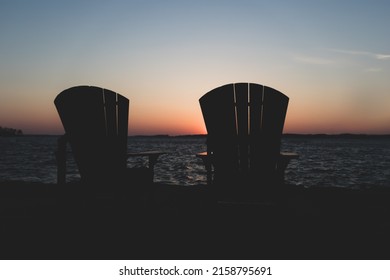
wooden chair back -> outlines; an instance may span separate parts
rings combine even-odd
[[[123,96],[110,90],[92,86],[75,86],[67,89],[63,91],[55,98],[54,102],[58,112],[80,173],[82,181],[99,181],[103,179],[111,179],[122,172],[126,167],[126,161],[128,129],[129,100]]]
[[[280,151],[281,139],[289,98],[282,93],[270,87],[252,83],[237,83],[235,84],[227,84],[212,90],[202,96],[199,100],[207,132],[207,153],[213,157],[214,177],[214,182],[230,184],[245,183],[257,183],[263,181],[271,181],[276,176],[277,164]]]

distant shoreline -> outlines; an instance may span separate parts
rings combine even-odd
[[[351,133],[329,134],[308,134],[288,133],[282,134],[282,138],[326,138],[349,139],[363,139],[374,138],[385,139],[390,138],[390,134],[355,134]],[[138,138],[204,138],[208,135],[204,134],[200,134],[178,135],[158,134],[156,135],[130,135],[127,137]],[[22,134],[24,135],[6,136],[0,136],[5,138],[14,137],[58,137],[62,135],[42,134]]]
[[[353,134],[349,133],[333,134],[293,134],[287,133],[289,134],[283,134],[282,138],[283,137],[287,137],[286,138],[290,137],[294,137],[313,138],[354,138],[358,139],[367,138],[390,138],[390,134]]]

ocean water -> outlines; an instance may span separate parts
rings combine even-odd
[[[299,159],[291,161],[286,171],[286,183],[308,187],[332,187],[355,188],[390,187],[390,137],[336,137],[318,136],[314,137],[300,136],[290,136],[282,138],[282,151],[291,151],[299,154]],[[155,181],[168,184],[190,186],[202,184],[206,184],[206,173],[201,160],[194,155],[206,150],[205,137],[129,137],[128,144],[129,151],[136,151],[159,150],[168,152],[160,157],[155,167]],[[56,166],[55,155],[57,136],[24,136],[22,137],[0,137],[0,181],[17,180],[32,182],[56,183]],[[76,166],[69,151],[67,166],[68,170],[67,181],[78,180],[79,176]],[[138,158],[128,164],[132,166],[140,166],[146,163],[146,158]]]

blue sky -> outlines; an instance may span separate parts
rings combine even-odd
[[[187,134],[205,132],[198,100],[204,93],[222,84],[236,82],[254,82],[274,87],[291,97],[284,132],[309,133],[390,133],[390,38],[388,28],[390,24],[390,2],[384,1],[160,1],[1,1],[0,18],[0,125],[22,129],[26,133],[62,133],[63,129],[53,103],[55,96],[61,91],[71,86],[84,84],[104,87],[119,92],[130,99],[129,134]]]

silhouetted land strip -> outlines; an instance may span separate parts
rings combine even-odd
[[[13,136],[22,136],[23,134],[22,130],[18,129],[11,128],[5,127],[1,127],[0,125],[0,136],[4,136],[8,137]]]
[[[63,187],[52,184],[17,182],[0,182],[1,252],[1,259],[390,259],[390,188],[377,188],[366,190],[355,190],[339,188],[304,188],[296,186],[289,186],[281,192],[271,193],[261,204],[221,204],[217,206],[210,204],[210,191],[203,185],[189,187],[156,184],[148,200],[107,198],[89,199],[82,198],[79,184],[70,183]]]
[[[390,139],[390,134],[352,134],[348,133],[334,134],[302,134],[286,133],[281,136],[284,138],[291,138],[289,137],[298,138],[321,138],[350,139],[362,139],[377,138]],[[162,137],[167,138],[171,137],[172,138],[205,138],[208,136],[204,134],[191,134],[189,135],[178,135],[174,136],[166,135],[143,135],[129,136],[132,137],[151,137],[160,138]]]
[[[283,137],[287,138],[290,137],[312,138],[326,138],[345,139],[362,139],[377,138],[390,139],[390,134],[352,134],[344,133],[342,134],[283,134]]]
[[[390,134],[350,134],[346,133],[338,134],[301,134],[287,133],[282,135],[282,138],[318,138],[351,139],[390,139]],[[208,136],[204,134],[199,134],[177,135],[160,134],[156,135],[132,135],[128,137],[141,138],[205,138]],[[39,134],[22,134],[24,133],[16,135],[7,135],[10,136],[19,136],[17,137],[23,136],[46,137],[58,137],[61,135]]]

